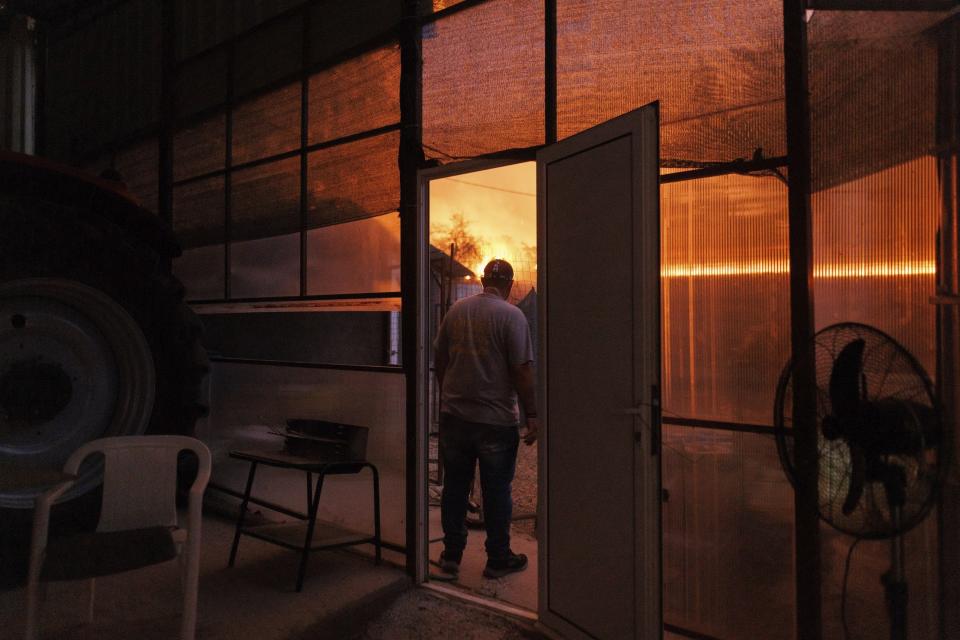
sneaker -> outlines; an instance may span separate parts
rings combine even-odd
[[[528,562],[525,554],[515,554],[511,551],[506,557],[497,559],[489,558],[483,572],[483,576],[489,578],[499,578],[509,574],[524,570],[527,566]]]
[[[439,558],[440,568],[443,572],[454,576],[458,575],[461,557],[457,557],[452,554],[448,555],[446,551],[442,551]]]

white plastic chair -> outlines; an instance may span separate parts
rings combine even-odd
[[[203,495],[211,474],[211,456],[208,448],[199,440],[183,436],[124,436],[100,439],[86,443],[71,455],[64,468],[65,473],[76,476],[82,462],[92,454],[102,453],[104,457],[104,475],[102,509],[96,533],[127,532],[159,527],[169,530],[181,566],[184,595],[181,640],[194,640],[196,627],[202,504]],[[26,640],[36,640],[38,633],[40,583],[48,553],[56,548],[58,539],[47,541],[51,506],[76,481],[71,479],[37,497],[33,527],[27,589],[27,611]],[[178,526],[176,504],[177,464],[178,453],[185,450],[194,451],[199,461],[197,475],[189,491],[187,527]],[[89,616],[92,621],[95,579],[90,578],[90,603]]]

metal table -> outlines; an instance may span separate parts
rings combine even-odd
[[[295,590],[301,592],[310,551],[371,543],[375,545],[375,563],[381,564],[380,492],[378,468],[368,461],[334,461],[294,455],[281,451],[235,450],[230,452],[231,457],[250,462],[250,469],[243,495],[228,564],[229,568],[234,566],[241,535],[245,535],[300,552],[301,558]],[[374,518],[374,535],[372,536],[316,520],[323,482],[325,475],[352,474],[359,473],[364,467],[372,471]],[[286,509],[275,509],[274,505],[251,497],[255,473],[258,465],[301,471],[306,473],[307,487],[307,514]],[[301,523],[244,526],[247,507],[251,501],[305,521]],[[317,474],[315,485],[312,477]]]

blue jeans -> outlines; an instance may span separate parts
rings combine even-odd
[[[474,468],[479,460],[485,526],[487,534],[485,547],[489,558],[505,558],[510,552],[510,528],[512,513],[511,484],[514,476],[519,440],[519,432],[517,426],[502,426],[468,422],[447,414],[441,414],[439,444],[441,457],[444,467],[444,479],[441,503],[441,517],[446,558],[459,559],[466,545],[467,531],[465,524],[469,495],[474,476]]]

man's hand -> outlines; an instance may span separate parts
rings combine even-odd
[[[539,421],[538,417],[527,417],[526,421],[527,427],[527,431],[523,438],[524,443],[529,446],[536,442],[539,431]]]

